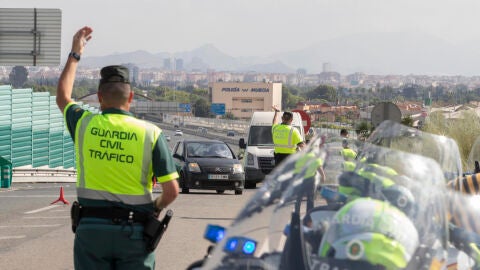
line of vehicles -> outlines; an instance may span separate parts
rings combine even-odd
[[[255,188],[257,184],[263,180],[274,168],[274,147],[272,137],[272,122],[275,112],[254,112],[250,122],[247,138],[239,138],[240,153],[235,153],[228,144],[220,140],[191,140],[185,139],[177,142],[172,151],[179,175],[179,183],[182,193],[189,193],[189,189],[201,189],[216,190],[220,195],[227,190],[233,190],[237,196],[242,194],[244,188]],[[303,123],[299,113],[294,112],[292,125],[299,130],[301,135],[305,138]],[[196,132],[199,136],[208,132],[205,128],[198,128]],[[234,130],[227,130],[226,136],[235,136]],[[175,136],[183,136],[182,130],[175,130]]]

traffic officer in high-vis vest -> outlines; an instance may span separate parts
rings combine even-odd
[[[275,166],[278,166],[281,162],[284,159],[290,155],[297,152],[297,148],[301,149],[306,146],[300,133],[296,128],[292,126],[293,116],[292,112],[284,112],[282,116],[282,120],[281,124],[277,123],[278,119],[278,112],[280,111],[276,105],[274,105],[273,108],[275,112],[274,117],[272,123],[272,134],[274,146],[274,152]]]
[[[343,139],[342,142],[342,149],[340,150],[340,154],[341,154],[345,161],[352,161],[356,158],[357,154],[354,150],[349,147],[347,139]]]
[[[134,94],[130,86],[128,69],[122,66],[110,66],[102,68],[100,81],[97,94],[101,109],[101,114],[93,113],[84,109],[73,101],[71,97],[76,71],[86,43],[91,39],[92,28],[83,26],[73,37],[72,48],[59,80],[56,99],[57,105],[64,115],[67,127],[75,144],[77,173],[77,201],[72,208],[72,219],[78,220],[75,226],[74,257],[74,269],[155,269],[155,253],[149,249],[144,233],[144,227],[151,221],[154,214],[174,201],[178,194],[177,173],[168,147],[161,129],[151,123],[135,118],[129,111]],[[155,175],[162,188],[162,194],[154,200],[152,196],[152,179]]]
[[[305,153],[298,158],[295,163],[294,172],[297,176],[301,176],[308,185],[304,185],[310,188],[306,191],[307,202],[306,209],[308,211],[314,207],[314,202],[315,194],[320,183],[324,184],[326,179],[325,173],[323,167],[324,162],[322,157],[317,156],[317,149],[313,149]]]

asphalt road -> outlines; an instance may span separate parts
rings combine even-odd
[[[75,200],[76,194],[74,183],[13,183],[11,189],[0,189],[0,259],[0,269],[73,269],[73,247],[74,235],[71,231],[69,212],[71,207],[60,202],[51,205],[60,196],[60,188],[63,187],[65,199],[71,203]],[[204,229],[208,223],[217,224],[226,226],[230,224],[238,212],[255,190],[245,190],[243,195],[234,195],[232,191],[221,195],[211,191],[192,190],[190,194],[180,194],[176,201],[169,207],[175,212],[168,229],[156,251],[157,269],[184,269],[195,260],[203,257],[209,244],[203,237]],[[153,195],[158,196],[159,190]]]
[[[74,235],[71,230],[70,211],[70,206],[60,202],[50,204],[59,198],[61,189],[63,189],[65,199],[71,204],[76,198],[75,183],[69,183],[41,182],[16,182],[13,178],[11,189],[0,189],[0,269],[46,269],[50,270],[61,269],[73,269],[73,247]],[[214,191],[191,190],[191,194],[180,194],[176,201],[168,207],[174,211],[174,216],[165,235],[156,250],[157,269],[185,269],[193,261],[203,258],[206,252],[209,242],[203,239],[204,228],[210,223],[227,226],[232,222],[238,212],[246,203],[255,190],[244,190],[243,195],[234,195],[233,191],[222,194],[218,194]],[[192,137],[188,133],[183,136],[173,136],[173,131],[164,129],[164,133],[171,136],[170,146],[180,139]],[[238,152],[238,146],[231,144],[234,151]],[[160,195],[161,190],[155,190],[154,196]]]

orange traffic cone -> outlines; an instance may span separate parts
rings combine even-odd
[[[64,197],[64,192],[63,185],[60,189],[60,197],[56,200],[51,203],[52,204],[59,202],[63,202],[65,204],[69,204],[68,199],[67,201]]]

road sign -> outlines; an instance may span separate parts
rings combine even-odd
[[[183,112],[191,112],[191,104],[187,103],[179,103],[179,109]]]
[[[371,115],[371,119],[372,123],[375,127],[377,126],[382,122],[386,120],[390,120],[395,122],[400,123],[402,115],[400,109],[394,103],[390,102],[382,102],[378,104],[372,109]]]
[[[0,66],[55,66],[60,64],[61,45],[62,15],[60,9],[15,8],[0,8],[0,16],[1,20],[0,27]]]
[[[225,104],[223,103],[212,103],[211,106],[211,112],[216,115],[225,115]]]
[[[304,111],[302,110],[293,110],[293,112],[298,112],[300,114],[303,124],[304,129],[304,133],[307,134],[311,126],[311,119],[309,115]]]

